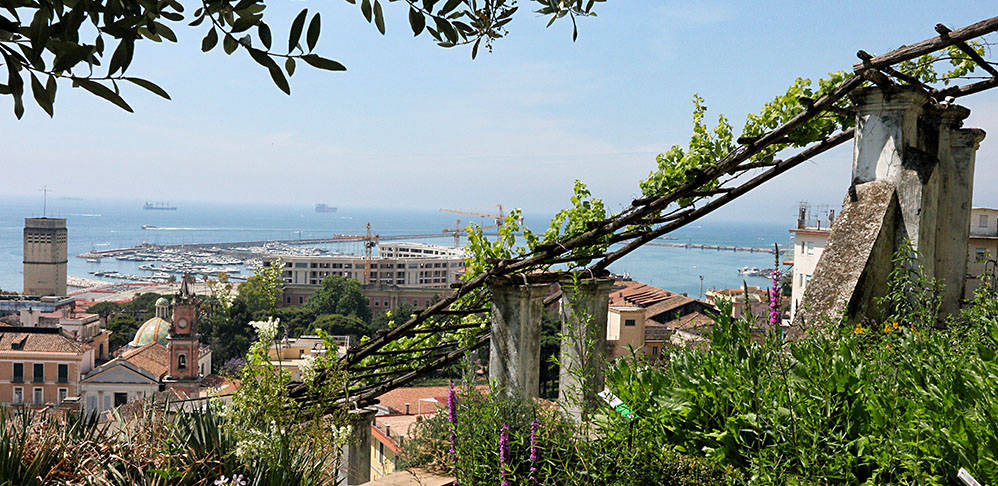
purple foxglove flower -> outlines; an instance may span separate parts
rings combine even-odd
[[[537,444],[537,434],[539,426],[539,421],[535,418],[531,423],[530,450],[530,460],[531,464],[528,478],[531,483],[537,483],[536,474],[538,470],[535,463],[539,460],[539,456]]]
[[[508,440],[509,440],[508,433],[508,426],[504,425],[500,431],[499,447],[501,480],[501,486],[512,486],[507,476],[507,469],[509,461]]]
[[[779,285],[781,274],[778,268],[772,272],[772,288],[770,294],[770,317],[769,322],[770,326],[779,326],[781,323],[780,308],[780,298]]]

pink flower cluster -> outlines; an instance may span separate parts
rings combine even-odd
[[[450,381],[448,393],[448,420],[450,424],[450,431],[449,435],[450,443],[450,448],[449,452],[451,456],[452,464],[452,470],[456,476],[457,457],[455,428],[457,421],[457,401],[456,394],[453,382]]]
[[[770,293],[770,315],[769,324],[773,327],[777,327],[781,325],[780,300],[780,285],[781,273],[778,267],[772,272],[772,285]]]
[[[508,433],[509,429],[508,426],[504,425],[501,430],[500,434],[499,443],[500,469],[501,477],[501,486],[512,486],[507,476],[507,470],[509,462],[509,454],[508,445],[509,437]]]
[[[539,426],[539,421],[535,418],[531,423],[530,450],[530,460],[531,464],[529,472],[529,481],[532,483],[537,483],[536,474],[538,470],[536,464],[539,459],[539,456],[537,444],[537,434]]]

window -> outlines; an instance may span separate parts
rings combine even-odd
[[[304,302],[304,298],[303,296],[299,296],[298,298],[298,302],[299,304],[303,304]]]
[[[634,326],[636,325],[636,321],[633,319],[626,319],[624,323],[625,326],[630,327]]]
[[[294,268],[308,268],[308,264],[306,263],[295,263],[294,266]]]
[[[805,252],[809,255],[813,255],[814,253],[814,242],[812,241],[808,241],[807,244],[807,252]]]
[[[99,359],[104,359],[104,343],[100,343],[99,348],[98,360]]]
[[[975,253],[975,259],[978,263],[987,259],[987,252],[986,248],[976,248]]]
[[[68,383],[68,364],[58,364],[58,383]]]
[[[127,393],[123,392],[115,392],[113,396],[114,400],[114,406],[117,407],[127,404]]]
[[[979,215],[978,226],[982,228],[986,228],[988,225],[987,215]]]
[[[44,383],[44,363],[33,363],[33,376],[32,383]]]
[[[66,388],[59,388],[58,390],[57,401],[57,405],[61,405],[63,401],[68,395],[68,389]]]
[[[800,286],[804,286],[805,282],[805,275],[803,274],[799,274],[799,284]]]
[[[13,387],[12,403],[17,404],[23,404],[24,400],[24,396],[23,387]]]
[[[33,389],[33,403],[36,405],[43,405],[43,388],[37,387]]]
[[[182,354],[178,356],[177,361],[178,370],[185,370],[187,366],[187,362],[186,355]]]
[[[379,441],[378,454],[378,460],[379,464],[384,464],[385,455],[384,452],[384,443],[383,443]]]
[[[656,346],[652,346],[651,351],[651,355],[654,357],[658,357],[659,353],[659,348]]]
[[[24,379],[24,363],[13,363],[13,376],[12,381],[16,383],[23,383]]]

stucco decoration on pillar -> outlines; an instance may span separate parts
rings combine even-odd
[[[565,281],[561,282],[562,293],[560,314],[563,338],[560,351],[559,390],[558,401],[563,410],[573,419],[584,420],[599,404],[598,392],[603,391],[605,383],[605,367],[607,363],[607,351],[606,347],[609,294],[614,280],[608,279]]]
[[[338,475],[338,483],[350,486],[362,484],[369,482],[371,475],[371,429],[376,410],[371,408],[349,410],[348,417],[351,428],[351,434],[347,443],[342,445]]]
[[[491,285],[493,299],[491,310],[491,327],[489,377],[491,382],[508,394],[528,399],[536,398],[539,394],[540,340],[541,322],[544,310],[543,299],[549,292],[550,286],[546,284],[515,284],[507,282],[496,282]]]

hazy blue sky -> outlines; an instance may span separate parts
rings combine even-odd
[[[473,62],[467,49],[440,49],[425,36],[413,40],[401,5],[386,4],[388,35],[382,36],[364,20],[358,8],[342,1],[272,2],[267,14],[280,46],[293,16],[304,5],[323,12],[323,35],[318,50],[348,66],[347,73],[331,73],[298,67],[290,98],[273,86],[266,71],[244,55],[202,54],[199,48],[204,28],[177,29],[179,45],[142,43],[128,73],[154,80],[170,92],[174,101],[166,101],[131,86],[124,94],[137,113],[129,114],[103,101],[64,86],[59,92],[54,120],[32,105],[21,122],[14,119],[9,99],[0,99],[0,152],[3,195],[32,194],[47,183],[56,195],[114,197],[172,201],[197,200],[254,201],[308,205],[321,201],[340,206],[454,208],[486,207],[500,202],[536,213],[563,207],[575,178],[580,178],[616,209],[638,193],[637,182],[654,167],[656,154],[689,139],[691,96],[697,92],[707,100],[711,122],[723,111],[739,128],[745,117],[799,76],[819,77],[831,70],[850,68],[859,48],[876,54],[930,37],[937,21],[956,28],[996,14],[981,1],[690,2],[618,0],[599,6],[599,17],[581,21],[579,41],[572,43],[570,22],[545,29],[546,19],[525,11],[533,5],[522,0],[520,16],[509,25],[510,35]],[[719,219],[793,220],[797,200],[839,204],[848,183],[851,147],[847,145],[781,177],[718,214]],[[978,157],[976,205],[998,206],[998,193],[993,188],[998,141],[998,93],[984,93],[961,101],[975,111],[966,124],[989,131]]]

